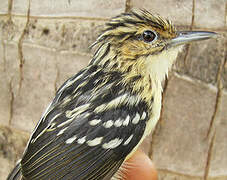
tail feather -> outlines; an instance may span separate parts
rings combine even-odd
[[[22,176],[21,171],[21,166],[20,161],[19,161],[9,175],[8,174],[7,180],[21,180],[22,178],[22,177],[21,174]]]

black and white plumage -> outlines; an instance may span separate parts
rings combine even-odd
[[[108,180],[114,176],[119,179],[121,175],[116,174],[123,162],[131,156],[136,150],[143,140],[151,131],[155,126],[160,116],[161,104],[161,97],[162,89],[161,84],[175,60],[182,44],[191,41],[210,38],[215,33],[207,32],[176,32],[175,28],[169,21],[154,15],[145,10],[135,10],[128,13],[124,13],[114,18],[107,24],[105,29],[93,45],[98,47],[89,65],[74,76],[69,79],[59,88],[53,101],[43,115],[32,134],[22,158],[8,177],[8,180],[16,180],[21,178],[24,180],[52,179],[83,180]]]
[[[148,108],[145,102],[141,100],[136,94],[131,94],[130,88],[121,84],[121,75],[116,72],[107,72],[95,65],[90,65],[75,76],[64,83],[57,93],[55,98],[45,114],[43,116],[38,126],[32,136],[31,140],[21,161],[23,175],[32,179],[53,179],[57,177],[60,179],[98,179],[109,178],[115,173],[126,157],[138,143],[144,133],[146,122],[149,118]],[[97,87],[95,91],[93,87]],[[84,86],[80,87],[81,83]]]

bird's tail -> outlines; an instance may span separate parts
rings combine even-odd
[[[9,175],[8,174],[7,180],[21,180],[22,179],[21,172],[21,166],[20,162],[21,161],[17,162],[16,166],[14,168]]]

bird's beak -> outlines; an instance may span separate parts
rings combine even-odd
[[[218,33],[203,31],[179,31],[178,33],[177,31],[177,36],[170,41],[170,46],[176,46],[181,45],[192,42],[193,41],[205,40],[216,36],[217,34]]]

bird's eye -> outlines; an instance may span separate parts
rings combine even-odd
[[[151,42],[156,39],[156,34],[153,32],[149,30],[147,30],[143,32],[142,37],[145,42]]]

